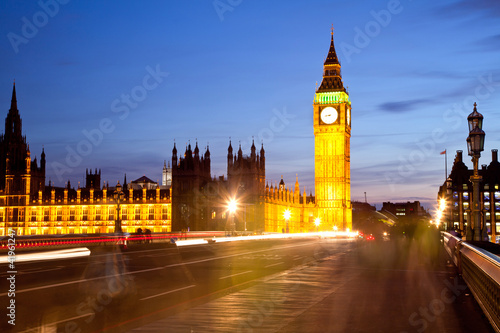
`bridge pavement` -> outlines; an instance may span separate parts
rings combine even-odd
[[[360,243],[358,247],[342,253],[335,253],[319,261],[308,261],[292,270],[265,277],[250,287],[185,310],[133,330],[132,332],[304,332],[451,332],[493,332],[487,320],[453,265],[451,265],[441,243],[427,234],[412,240],[404,239],[385,242],[379,241]]]

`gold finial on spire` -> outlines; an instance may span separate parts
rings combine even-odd
[[[334,27],[332,22],[331,33],[332,38],[333,40],[334,31]]]

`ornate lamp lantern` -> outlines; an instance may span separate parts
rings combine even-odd
[[[472,157],[474,172],[470,179],[473,186],[471,217],[467,227],[466,239],[470,241],[471,240],[479,241],[488,239],[486,227],[481,215],[479,184],[483,178],[478,173],[478,162],[480,157],[480,153],[484,150],[484,145],[485,133],[482,129],[483,121],[483,117],[477,110],[477,104],[474,102],[474,108],[472,113],[467,117],[469,128],[469,135],[467,139],[468,155]]]

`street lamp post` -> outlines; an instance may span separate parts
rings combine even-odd
[[[117,205],[117,216],[115,220],[114,232],[117,233],[122,233],[121,219],[120,216],[120,204],[121,200],[124,195],[123,190],[122,192],[122,187],[118,180],[118,182],[115,189],[114,196],[115,201]]]
[[[481,225],[481,214],[480,201],[479,184],[482,179],[478,172],[478,165],[480,154],[484,149],[484,143],[485,133],[482,129],[483,117],[476,109],[477,104],[474,102],[474,108],[472,113],[468,117],[469,131],[469,135],[467,139],[468,153],[472,158],[473,166],[474,170],[470,180],[473,186],[471,217],[467,227],[466,238],[469,241],[474,240],[476,241],[487,240],[487,232],[485,224]]]
[[[289,221],[291,214],[290,210],[288,209],[287,208],[284,212],[284,216],[286,223],[286,233],[289,233]]]
[[[235,215],[237,208],[237,203],[235,199],[231,199],[228,204],[228,208],[230,215],[230,224],[231,234],[234,233],[235,229]]]
[[[317,229],[317,232],[319,232],[319,228],[320,222],[321,221],[319,217],[318,216],[315,220],[315,224]]]

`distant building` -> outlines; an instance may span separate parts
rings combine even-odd
[[[166,161],[164,161],[164,164],[162,172],[162,181],[161,186],[165,188],[167,188],[171,187],[172,181],[172,169],[170,166],[170,162],[168,162],[168,167]]]
[[[355,212],[372,211],[376,211],[376,207],[373,205],[373,206],[366,202],[354,201],[352,201],[352,205],[353,213]]]
[[[85,188],[92,188],[96,190],[100,189],[101,185],[101,171],[99,168],[99,172],[96,168],[94,173],[93,174],[91,169],[89,173],[89,171],[87,168],[86,173],[86,184]]]
[[[409,202],[404,203],[398,203],[384,202],[381,211],[386,211],[391,213],[399,218],[404,217],[429,217],[428,212],[421,206],[419,201]]]
[[[470,169],[464,164],[462,151],[458,150],[455,157],[452,169],[449,175],[451,182],[451,188],[448,189],[446,181],[440,187],[438,193],[438,200],[444,198],[448,203],[444,219],[447,224],[447,229],[461,231],[464,235],[467,226],[470,220],[472,201],[472,184],[469,177],[473,174],[473,169]],[[491,241],[495,242],[499,242],[500,238],[500,163],[498,160],[498,149],[491,149],[491,161],[488,165],[484,164],[478,171],[483,180],[479,183],[480,191],[481,218],[486,222],[487,231]]]
[[[155,189],[159,187],[157,182],[155,182],[147,177],[143,176],[139,178],[131,182],[130,181],[129,189],[130,187],[135,190],[144,189],[151,190]]]

